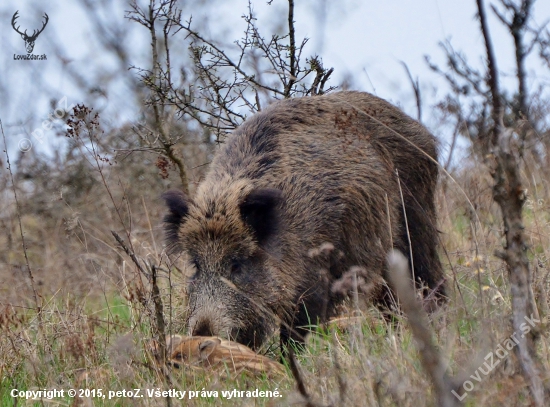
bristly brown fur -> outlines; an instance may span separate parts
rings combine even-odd
[[[367,93],[341,92],[328,95],[279,101],[248,120],[230,136],[217,154],[204,181],[200,185],[192,202],[180,194],[169,194],[166,199],[171,213],[167,218],[167,232],[172,246],[182,246],[197,271],[190,285],[190,330],[193,335],[223,335],[257,348],[273,329],[276,321],[280,322],[282,339],[302,339],[306,331],[300,327],[324,321],[333,314],[345,294],[331,290],[332,285],[355,265],[365,272],[360,277],[367,283],[376,282],[378,297],[372,299],[384,302],[385,290],[379,281],[386,277],[385,255],[393,248],[412,255],[416,283],[437,291],[437,298],[444,298],[443,272],[437,253],[437,237],[434,192],[438,176],[436,140],[424,127],[387,102]],[[326,256],[308,256],[309,250],[330,242],[333,248]]]

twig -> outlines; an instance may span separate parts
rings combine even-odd
[[[145,270],[141,264],[138,260],[133,251],[130,250],[126,245],[122,239],[115,231],[111,230],[111,232],[114,237],[119,244],[125,252],[131,259],[134,263],[140,272],[149,279],[151,275],[147,272]]]
[[[284,93],[279,90],[269,86],[260,83],[255,80],[253,76],[251,76],[244,72],[240,66],[228,57],[226,53],[214,44],[203,37],[197,32],[191,30],[190,26],[185,26],[180,24],[180,27],[185,30],[193,37],[197,39],[211,47],[222,56],[224,57],[226,62],[240,74],[253,84],[259,87],[267,90],[279,95],[284,95]]]
[[[446,162],[444,166],[445,170],[448,171],[451,164],[454,151],[456,144],[457,139],[459,134],[460,128],[463,124],[462,119],[459,114],[459,117],[457,118],[457,122],[454,128],[453,133],[452,140],[448,155]]]
[[[412,246],[413,248],[409,230],[407,213],[406,212],[406,208],[404,200],[403,193],[401,186],[400,177],[397,168],[395,171],[397,179],[398,186],[400,194],[401,202],[405,224],[405,227],[407,235],[409,249],[409,253],[411,265],[412,279],[416,282]]]
[[[152,101],[156,128],[161,136],[161,143],[165,150],[165,154],[178,168],[182,189],[185,193],[189,193],[189,186],[187,173],[183,161],[174,153],[173,143],[170,142],[164,123],[165,109],[164,97],[161,97],[160,104],[155,100]],[[158,17],[158,12],[155,12],[154,6],[155,2],[151,1],[149,7],[149,25],[151,37],[152,57],[152,66],[153,80],[158,82],[157,87],[162,88],[161,79],[159,75],[160,65],[157,47],[157,37],[155,25],[156,18]],[[170,0],[168,15],[163,29],[166,51],[166,64],[167,80],[170,81],[170,58],[168,42],[168,35],[171,23],[173,2]],[[160,9],[166,4],[161,4]],[[162,95],[162,93],[157,92],[157,95]]]
[[[158,339],[160,360],[159,374],[163,377],[163,380],[167,383],[171,382],[169,373],[166,370],[167,351],[166,340],[166,328],[163,311],[163,306],[157,279],[158,275],[156,266],[152,264],[150,274],[145,271],[143,267],[134,254],[126,245],[120,236],[115,231],[111,231],[112,234],[121,247],[132,260],[141,273],[150,279],[152,287],[151,295],[155,309],[155,320],[156,324],[155,335]],[[172,406],[171,398],[166,396],[166,403],[168,407]]]
[[[42,323],[41,314],[42,310],[39,301],[39,295],[36,289],[33,275],[28,256],[24,232],[22,225],[20,207],[17,195],[13,174],[11,167],[5,135],[3,128],[2,120],[0,118],[0,129],[3,137],[8,173],[9,171],[16,206],[16,210],[20,234],[22,241],[22,245],[29,278],[35,304],[40,331],[42,328]]]
[[[165,382],[170,384],[170,377],[169,373],[166,369],[166,362],[168,357],[166,339],[166,330],[163,310],[163,306],[157,279],[157,267],[152,264],[151,269],[152,299],[155,307],[156,329],[156,335],[158,339],[160,358],[160,369],[162,370]],[[171,397],[167,396],[166,401],[167,406],[170,407],[172,403],[171,401]]]
[[[492,108],[493,126],[492,136],[488,142],[490,141],[490,145],[497,146],[498,139],[503,132],[503,115],[504,111],[498,81],[498,73],[496,63],[496,59],[492,43],[490,39],[485,12],[483,5],[483,0],[476,0],[478,9],[478,13],[482,34],[485,41],[487,57],[488,77],[488,83],[491,94]],[[485,149],[489,150],[489,145],[486,145]]]
[[[178,114],[189,116],[202,126],[213,130],[219,142],[246,119],[246,113],[243,108],[255,113],[261,110],[260,94],[270,95],[276,99],[327,93],[335,88],[331,87],[325,90],[325,86],[334,69],[324,69],[317,55],[306,60],[308,66],[301,68],[302,54],[308,39],[297,41],[296,34],[294,0],[288,0],[288,34],[281,36],[274,34],[268,41],[260,35],[250,0],[248,6],[248,14],[243,16],[247,26],[243,37],[235,42],[238,52],[234,54],[192,27],[192,18],[182,23],[181,12],[174,7],[175,0],[150,0],[148,9],[138,7],[136,0],[131,0],[131,9],[125,17],[137,22],[150,31],[153,66],[150,70],[138,69],[142,82],[152,91],[149,103],[153,108],[155,123],[160,123],[161,143],[165,149],[163,153],[178,167],[182,181],[185,168],[180,157],[174,156],[173,143],[165,122],[168,116],[163,112],[167,106],[178,108]],[[194,77],[189,83],[175,84],[171,72],[168,39],[183,30],[188,38]],[[157,43],[158,36],[155,32],[155,21],[164,23],[164,44],[166,61],[162,63]],[[277,77],[275,81],[262,79],[265,73]],[[315,73],[310,86],[306,82],[306,78]],[[185,73],[181,73],[182,79],[186,83]],[[171,37],[167,32],[174,28]],[[186,182],[182,182],[186,191]]]
[[[406,71],[407,74],[415,95],[415,97],[417,108],[417,119],[420,123],[422,120],[422,112],[421,95],[419,83],[418,78],[415,82],[410,71],[407,64],[403,61],[400,61]]]
[[[287,83],[285,87],[284,94],[286,98],[290,97],[292,88],[296,80],[296,51],[295,38],[294,15],[294,0],[288,0],[289,5],[288,16],[289,38],[290,44],[289,48],[290,68],[290,76]]]
[[[528,121],[530,121],[529,111],[527,101],[528,94],[527,89],[527,75],[525,67],[525,61],[528,54],[532,49],[532,47],[526,49],[524,42],[524,34],[528,28],[527,24],[530,18],[530,12],[535,0],[522,0],[519,6],[510,1],[504,0],[500,0],[507,9],[512,11],[512,17],[508,21],[503,14],[492,4],[491,7],[493,11],[499,19],[509,30],[514,40],[518,86],[518,91],[519,113]]]
[[[157,330],[157,334],[159,338],[160,351],[162,359],[163,365],[166,360],[166,351],[165,322],[163,312],[163,306],[157,279],[158,275],[158,270],[156,266],[152,264],[151,269],[152,299],[155,307],[155,311]]]

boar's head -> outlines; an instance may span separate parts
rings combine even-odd
[[[275,327],[277,308],[282,287],[276,268],[280,229],[279,210],[282,203],[281,193],[278,189],[254,188],[248,181],[236,181],[220,182],[213,186],[201,185],[193,201],[179,191],[169,191],[163,195],[169,210],[165,220],[169,250],[172,254],[183,253],[193,271],[189,281],[189,307],[188,326],[190,336],[221,336],[258,349]]]

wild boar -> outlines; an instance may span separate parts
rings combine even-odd
[[[223,336],[257,349],[279,324],[282,343],[292,339],[301,341],[306,333],[306,326],[325,321],[335,313],[344,296],[330,287],[354,266],[360,266],[362,280],[374,283],[377,288],[371,294],[373,302],[386,303],[389,290],[382,283],[387,269],[385,259],[390,249],[395,248],[408,255],[416,284],[438,301],[445,295],[443,270],[437,254],[437,223],[434,196],[438,175],[436,139],[426,128],[387,102],[371,94],[358,92],[338,92],[332,94],[279,101],[253,116],[232,133],[216,154],[205,177],[192,199],[177,191],[164,193],[169,212],[165,220],[169,248],[172,253],[184,251],[194,271],[189,288],[189,335]],[[311,256],[310,250],[328,243],[331,248],[326,256]]]

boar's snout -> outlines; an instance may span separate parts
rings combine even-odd
[[[212,304],[213,300],[209,299],[210,306],[195,308],[189,317],[188,328],[189,334],[193,336],[216,336],[235,341],[250,347],[255,350],[264,342],[269,334],[273,331],[275,319],[261,314],[254,308],[250,302],[240,298],[237,304]]]
[[[191,335],[194,336],[216,336],[215,327],[214,329],[213,325],[210,320],[206,319],[197,322],[191,329]]]

